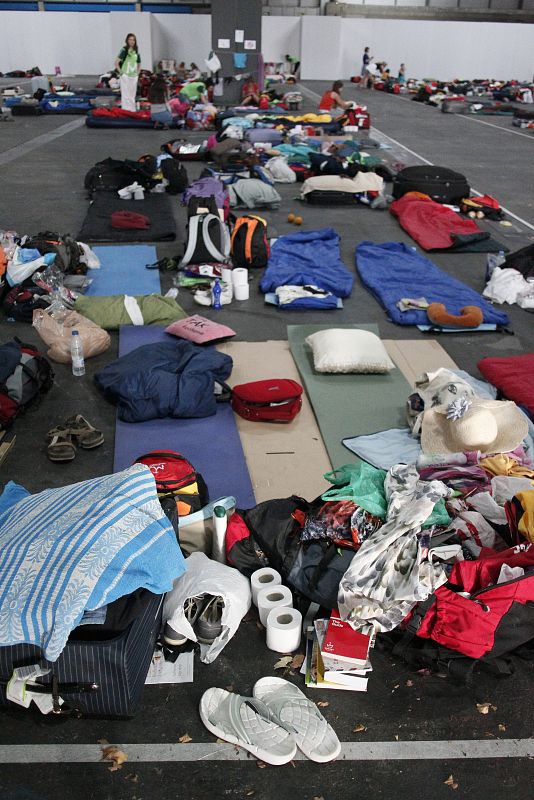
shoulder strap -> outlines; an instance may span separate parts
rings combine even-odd
[[[188,237],[187,246],[179,266],[185,266],[189,264],[196,248],[198,237],[198,230],[201,219],[201,215],[194,215],[189,218],[188,227]]]
[[[203,224],[203,240],[206,248],[215,261],[226,261],[230,251],[230,237],[228,229],[226,225],[219,217],[212,214],[208,214],[204,217]],[[211,239],[209,232],[209,226],[214,219],[219,226],[221,238],[221,250],[218,250]]]

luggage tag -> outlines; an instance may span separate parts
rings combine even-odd
[[[42,714],[47,714],[53,711],[54,707],[54,702],[52,696],[48,694],[44,694],[31,691],[31,682],[37,678],[48,674],[51,669],[43,668],[37,664],[15,668],[6,688],[6,698],[11,701],[28,709],[32,701],[36,704]],[[59,704],[64,704],[62,698],[58,698]]]

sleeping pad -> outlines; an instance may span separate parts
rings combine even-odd
[[[396,242],[377,244],[365,240],[356,247],[356,266],[363,283],[387,311],[390,319],[400,325],[424,325],[430,323],[425,310],[415,309],[400,311],[396,304],[401,298],[419,298],[423,295],[429,303],[443,303],[450,314],[457,315],[464,306],[471,305],[480,307],[483,313],[483,322],[499,325],[506,325],[510,319],[504,312],[499,311],[478,293],[463,283],[444,272],[429,260],[405,244]]]

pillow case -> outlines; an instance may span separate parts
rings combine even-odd
[[[165,329],[166,333],[182,338],[197,344],[203,344],[231,336],[235,336],[235,331],[227,326],[206,318],[200,315],[193,315],[173,323]]]
[[[321,373],[386,373],[395,367],[379,337],[369,331],[354,329],[331,329],[316,332],[307,337],[305,341],[311,348],[313,353],[315,371]]]

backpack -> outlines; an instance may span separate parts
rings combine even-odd
[[[192,264],[201,264],[207,262],[215,262],[222,263],[227,261],[230,253],[230,235],[227,225],[221,220],[219,216],[211,213],[200,213],[190,217],[187,227],[188,236],[184,255],[180,263],[182,267]]]
[[[244,215],[236,220],[231,236],[231,245],[230,252],[235,267],[255,267],[262,268],[266,266],[270,255],[270,248],[267,236],[267,222],[257,215]]]
[[[192,198],[206,198],[213,197],[215,201],[217,208],[224,210],[225,219],[228,219],[230,203],[228,191],[221,181],[212,177],[204,177],[192,183],[185,191],[182,200],[183,204],[187,205]]]
[[[135,463],[141,463],[149,467],[155,479],[158,496],[163,506],[164,498],[172,496],[175,501],[179,516],[185,516],[200,510],[208,503],[209,499],[207,486],[201,474],[197,472],[185,456],[171,450],[153,451],[138,458]]]
[[[41,396],[51,388],[54,378],[54,373],[47,359],[32,345],[25,344],[16,339],[0,346],[0,430],[4,430],[10,427],[19,413],[23,413],[26,409],[39,400]]]
[[[70,274],[86,274],[87,270],[87,264],[80,261],[80,257],[84,255],[84,251],[73,237],[69,234],[60,234],[49,231],[39,232],[24,243],[24,248],[35,248],[43,255],[50,253],[54,253],[56,257],[54,261],[54,266],[58,267],[63,273]]]
[[[153,169],[153,163],[144,156],[143,161],[139,162],[128,160],[119,160],[108,158],[94,165],[85,175],[84,184],[85,189],[91,194],[98,190],[112,191],[116,192],[136,181],[148,191],[158,182],[152,179]]]
[[[33,311],[37,309],[44,309],[49,307],[49,302],[45,299],[50,296],[45,290],[33,285],[20,285],[14,287],[8,292],[3,301],[3,309],[6,315],[8,321],[15,321],[31,323],[33,318]]]
[[[168,182],[166,189],[167,194],[175,195],[183,193],[188,188],[188,176],[185,167],[170,156],[161,160],[161,171],[164,177]]]

